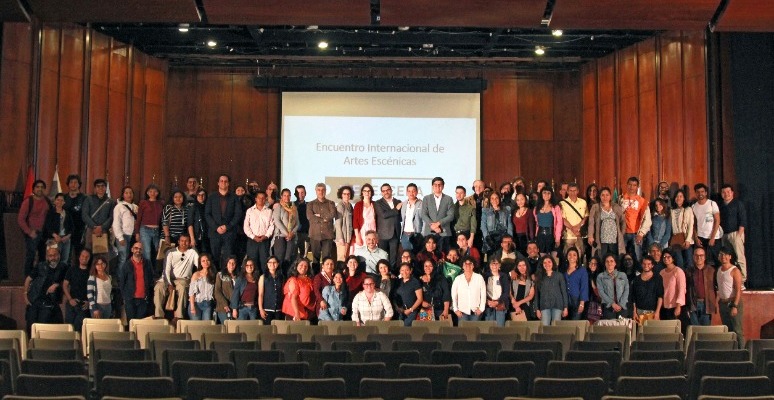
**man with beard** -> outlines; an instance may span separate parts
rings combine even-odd
[[[454,204],[454,217],[455,215],[454,229],[455,237],[461,234],[465,234],[467,238],[467,243],[466,248],[474,246],[475,238],[477,229],[479,228],[476,206],[472,198],[466,197],[466,189],[462,186],[457,186],[455,193],[457,201]]]
[[[46,259],[38,264],[24,280],[24,293],[27,306],[25,318],[27,326],[27,333],[29,334],[33,323],[62,323],[63,321],[60,305],[62,298],[62,288],[67,266],[61,262],[59,252],[56,247],[48,247],[46,251]]]
[[[218,269],[225,267],[225,259],[233,254],[237,231],[242,227],[239,224],[242,214],[242,209],[238,197],[233,193],[229,191],[230,181],[230,177],[225,174],[221,174],[218,179],[218,190],[210,194],[205,205],[205,215],[209,234],[210,244],[214,258],[217,262]]]
[[[107,181],[104,179],[96,179],[94,182],[94,194],[86,198],[83,205],[81,215],[85,224],[86,229],[85,236],[85,247],[93,251],[92,246],[92,241],[93,235],[100,237],[108,234],[113,221],[113,211],[114,203],[106,193],[107,187]]]

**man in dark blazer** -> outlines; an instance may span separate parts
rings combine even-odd
[[[124,302],[127,320],[138,318],[146,318],[149,301],[153,293],[153,288],[155,280],[153,271],[150,260],[143,258],[143,252],[142,243],[137,242],[132,245],[131,250],[132,256],[125,261],[118,271],[119,286]]]
[[[243,212],[241,204],[238,197],[233,193],[229,191],[230,181],[230,177],[225,174],[221,174],[218,179],[218,190],[210,194],[205,205],[205,215],[209,232],[210,243],[213,257],[217,262],[217,268],[219,269],[226,265],[224,259],[233,255],[237,229],[241,229],[240,224],[241,216]]]
[[[384,183],[381,187],[381,199],[374,202],[374,207],[377,231],[379,240],[378,247],[388,252],[390,265],[395,269],[397,262],[398,248],[401,232],[401,209],[402,205],[401,201],[392,197],[392,188],[390,184]]]
[[[441,177],[435,177],[432,181],[432,193],[424,197],[422,204],[422,218],[424,222],[423,232],[423,236],[434,234],[439,238],[438,243],[439,249],[444,253],[448,252],[452,235],[451,224],[454,218],[453,206],[454,200],[449,196],[443,193],[444,181]]]

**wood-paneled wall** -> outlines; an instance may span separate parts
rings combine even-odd
[[[22,190],[27,165],[34,164],[38,178],[50,182],[57,164],[62,180],[70,173],[79,173],[84,181],[84,190],[88,192],[94,179],[108,176],[114,196],[126,182],[136,187],[151,181],[154,174],[160,182],[163,178],[162,150],[166,96],[166,64],[160,60],[144,55],[133,48],[85,27],[70,25],[53,25],[36,28],[26,24],[4,24],[0,95],[4,106],[0,110],[0,140],[4,145],[0,168],[9,173],[0,174],[0,190]]]
[[[256,180],[263,188],[271,181],[279,183],[279,173],[280,97],[278,92],[255,89],[249,82],[255,73],[243,70],[232,71],[189,69],[170,69],[166,124],[166,148],[175,150],[165,153],[166,177],[165,185],[167,189],[176,183],[182,186],[188,176],[192,175],[202,180],[206,190],[215,190],[218,176],[224,172],[232,177],[232,188],[238,184],[244,184],[246,179]]]
[[[243,184],[246,179],[254,179],[262,186],[279,179],[280,171],[280,92],[254,89],[248,80],[256,74],[251,70],[211,70],[188,68],[174,69],[170,69],[166,124],[166,147],[180,150],[168,152],[166,159],[167,185],[173,185],[176,176],[180,185],[190,175],[202,178],[207,189],[212,189],[219,173],[228,173],[236,183]],[[564,180],[580,179],[582,166],[579,150],[581,145],[580,114],[580,76],[578,72],[566,72],[517,75],[491,72],[486,75],[488,86],[482,95],[482,180],[496,185],[521,174],[531,179]],[[401,70],[406,77],[418,74],[407,70]],[[292,186],[293,182],[281,182],[285,186]],[[469,182],[454,183],[469,186]]]
[[[582,98],[583,180],[586,184],[595,181],[605,186],[615,185],[621,187],[629,176],[639,176],[644,196],[648,197],[660,180],[692,187],[697,182],[709,182],[705,48],[704,32],[668,32],[582,66],[581,72]]]

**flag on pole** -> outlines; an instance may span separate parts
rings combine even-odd
[[[25,199],[33,194],[33,184],[35,180],[35,174],[34,170],[33,165],[29,165],[28,168],[27,175],[23,197]]]
[[[58,172],[58,163],[55,167],[55,171],[52,179],[51,188],[49,195],[52,199],[57,195],[55,194],[61,193],[62,191],[61,181]]]
[[[105,180],[107,181],[106,188],[106,195],[108,199],[113,198],[111,197],[110,186],[109,181]]]

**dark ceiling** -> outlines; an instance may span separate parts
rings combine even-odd
[[[0,0],[0,22],[37,20],[45,24],[61,22],[89,24],[95,29],[124,42],[133,44],[145,53],[168,60],[171,65],[239,66],[290,65],[380,66],[407,65],[502,66],[528,69],[575,68],[582,63],[636,43],[665,30],[771,31],[774,26],[774,1],[760,0],[379,0]],[[560,38],[550,34],[555,28],[565,31]],[[536,46],[544,47],[545,55],[535,54]],[[317,46],[322,40],[330,44],[326,50]],[[190,30],[181,33],[179,24],[186,24]]]

